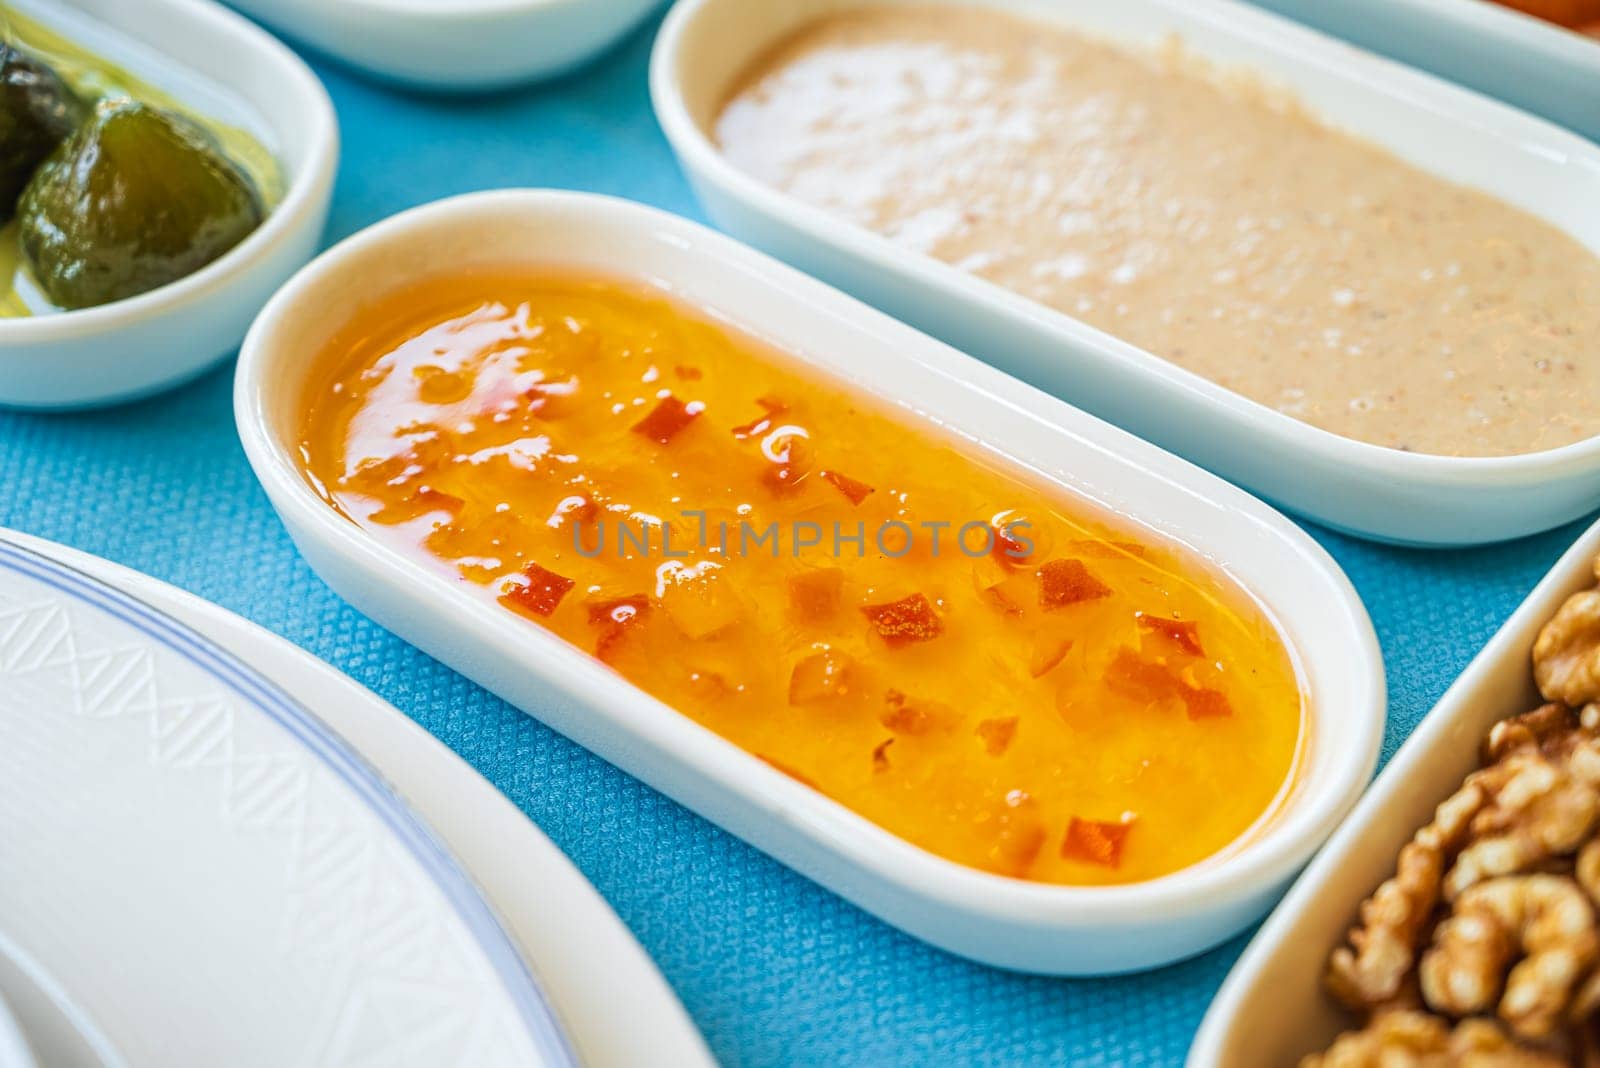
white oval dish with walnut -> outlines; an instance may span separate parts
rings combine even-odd
[[[1437,1054],[1444,1065],[1470,1054],[1501,1056],[1500,1065],[1593,1063],[1600,992],[1600,679],[1600,524],[1572,547],[1451,687],[1257,935],[1219,992],[1190,1052],[1191,1066],[1305,1063],[1318,1068],[1383,1063],[1379,1056]]]

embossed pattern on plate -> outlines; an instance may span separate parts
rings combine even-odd
[[[38,985],[72,1001],[61,1009],[94,1035],[96,1048],[130,1064],[570,1064],[573,1060],[540,991],[491,911],[437,841],[382,781],[318,721],[253,672],[170,619],[53,562],[0,543],[0,842],[0,948]]]

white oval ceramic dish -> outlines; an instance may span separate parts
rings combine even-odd
[[[293,644],[218,606],[155,579],[88,554],[12,531],[0,531],[0,539],[87,574],[196,630],[267,678],[333,729],[382,775],[440,838],[471,875],[537,972],[581,1062],[592,1068],[615,1068],[650,1063],[699,1068],[714,1064],[701,1037],[658,970],[603,898],[553,843],[486,779],[418,724],[346,676]],[[5,1058],[4,1020],[0,1020],[0,1065],[11,1068]],[[6,977],[0,969],[0,991],[6,990]]]
[[[1385,710],[1381,660],[1365,609],[1330,557],[1283,516],[1221,480],[983,365],[777,262],[693,223],[627,202],[580,194],[510,190],[459,198],[403,214],[344,242],[298,275],[264,311],[245,342],[236,383],[236,418],[249,461],[303,554],[328,584],[373,619],[641,779],[898,927],[952,951],[1003,966],[1049,973],[1106,973],[1154,966],[1211,946],[1260,914],[1358,795],[1375,761]],[[1187,545],[1268,604],[1299,661],[1313,711],[1296,787],[1276,815],[1228,853],[1164,879],[1119,888],[1067,888],[1006,879],[944,861],[882,830],[639,691],[589,655],[463,591],[379,542],[326,505],[298,469],[297,436],[309,359],[362,303],[440,271],[510,263],[620,275],[660,285],[826,372],[986,449]]]
[[[273,291],[315,252],[325,222],[338,155],[337,125],[331,101],[311,70],[279,42],[243,18],[205,0],[10,0],[15,9],[212,117],[251,132],[276,157],[285,177],[284,195],[258,229],[223,257],[185,278],[136,297],[93,308],[26,318],[0,318],[0,405],[45,408],[87,407],[127,400],[173,386],[208,369],[236,348],[251,320]],[[204,88],[204,100],[189,99]]]
[[[1600,550],[1600,526],[1591,527],[1556,564],[1458,678],[1387,765],[1382,774],[1255,936],[1219,991],[1197,1035],[1188,1062],[1193,1068],[1250,1068],[1264,1064],[1296,1064],[1301,1055],[1321,1048],[1353,1022],[1322,991],[1321,980],[1327,957],[1352,925],[1360,902],[1392,873],[1400,848],[1478,764],[1479,747],[1493,723],[1542,704],[1532,681],[1530,651],[1539,630],[1569,595],[1593,584],[1593,563]]]
[[[1486,0],[1340,0],[1252,0],[1258,4],[1359,45],[1452,80],[1572,128],[1593,140],[1600,140],[1600,41]]]
[[[1600,506],[1600,437],[1552,451],[1506,458],[1457,458],[1420,455],[1341,438],[1258,404],[1061,313],[833,217],[742,173],[724,158],[706,132],[740,72],[785,34],[825,12],[886,0],[796,0],[778,5],[732,0],[680,0],[662,26],[652,59],[651,90],[658,119],[708,213],[721,227],[959,347],[1307,516],[1358,535],[1405,543],[1441,545],[1495,541],[1548,528]],[[1154,47],[1175,33],[1194,54],[1224,66],[1250,68],[1295,91],[1318,115],[1448,179],[1474,185],[1547,219],[1599,253],[1600,147],[1529,116],[1233,0],[935,0],[1007,10],[1138,47]]]
[[[392,81],[429,89],[480,90],[560,75],[588,61],[636,26],[661,0],[229,0],[235,6],[297,38],[370,73]]]
[[[248,1065],[388,1063],[404,1056],[438,1064],[575,1065],[550,1007],[508,935],[469,877],[385,782],[324,725],[261,675],[149,606],[42,556],[0,543],[0,838],[0,956],[75,1025],[76,1035],[113,1064]],[[50,1064],[63,1059],[52,1044],[37,1051]]]

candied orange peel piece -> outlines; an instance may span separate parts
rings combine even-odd
[[[763,410],[763,414],[746,423],[730,428],[734,438],[742,440],[763,435],[773,428],[775,418],[788,410],[787,404],[775,398],[763,397],[757,399],[757,403]]]
[[[1060,850],[1064,857],[1111,868],[1119,868],[1126,841],[1134,822],[1131,818],[1115,821],[1088,820],[1072,815]]]
[[[1147,660],[1131,647],[1121,645],[1104,672],[1105,683],[1112,691],[1130,699],[1148,703],[1158,702],[1176,693],[1178,681],[1165,666]]]
[[[408,521],[431,512],[442,511],[454,514],[462,509],[465,503],[460,497],[426,486],[421,486],[400,500],[389,503],[367,516],[371,521],[384,524],[396,524]]]
[[[838,490],[854,505],[858,505],[875,491],[874,487],[832,469],[826,469],[820,472],[820,477]]]
[[[588,621],[601,629],[596,642],[595,655],[603,661],[608,661],[614,649],[629,627],[635,624],[650,608],[649,598],[641,594],[590,602],[587,606]]]
[[[1184,702],[1188,719],[1199,720],[1231,717],[1233,713],[1231,704],[1226,694],[1214,689],[1189,685],[1180,683],[1180,695]]]
[[[814,464],[814,450],[808,438],[802,432],[781,433],[774,430],[770,447],[777,460],[766,467],[761,478],[769,490],[776,494],[785,494],[793,491],[802,484],[812,471]]]
[[[1002,755],[1009,748],[1016,733],[1020,717],[1009,717],[983,720],[978,725],[975,732],[983,742],[987,753],[992,756]]]
[[[789,703],[797,705],[807,705],[823,703],[849,694],[851,671],[854,664],[853,659],[841,651],[824,646],[800,660],[791,671],[788,695]]]
[[[1184,621],[1141,612],[1136,615],[1139,626],[1166,638],[1183,651],[1193,656],[1204,656],[1204,649],[1198,634],[1198,624],[1194,621]]]
[[[648,596],[640,594],[591,602],[586,606],[590,623],[598,625],[625,625],[633,621],[647,610],[650,602]]]
[[[841,603],[843,584],[843,569],[831,568],[812,568],[791,577],[787,580],[787,588],[791,610],[797,618],[810,622],[817,622],[832,618]]]
[[[884,697],[884,710],[879,718],[882,724],[898,735],[919,736],[945,730],[954,722],[955,718],[949,709],[937,703],[919,700],[913,701],[900,691],[891,688]]]
[[[876,633],[891,645],[928,641],[940,636],[943,629],[942,622],[929,601],[922,593],[916,593],[895,602],[864,606],[860,610],[867,617]]]
[[[520,572],[527,582],[510,584],[504,589],[499,598],[500,603],[525,615],[547,617],[554,612],[562,600],[576,583],[572,580],[531,562]]]
[[[1018,876],[1025,874],[1035,861],[1046,839],[1047,831],[1036,800],[1023,790],[1015,789],[1005,794],[992,813],[992,818],[995,828],[989,856],[996,869],[1003,873]]]
[[[1134,700],[1154,704],[1172,698],[1181,699],[1189,719],[1196,720],[1232,717],[1233,710],[1226,694],[1219,690],[1191,683],[1178,674],[1167,663],[1149,660],[1130,647],[1122,645],[1105,671],[1105,682],[1112,691]]]
[[[643,419],[632,427],[633,431],[661,445],[667,445],[702,413],[704,407],[697,402],[684,402],[670,394],[661,399]]]
[[[1078,603],[1109,597],[1113,591],[1110,587],[1096,578],[1079,559],[1054,559],[1046,562],[1039,567],[1038,575],[1040,584],[1039,603],[1046,611],[1061,609]]]
[[[1041,553],[1040,538],[1044,536],[1044,531],[1034,525],[1027,515],[1017,510],[1008,510],[993,516],[988,524],[992,536],[991,555],[1002,564],[1008,567],[1021,567],[1036,559]]]

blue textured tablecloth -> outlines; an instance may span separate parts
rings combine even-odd
[[[343,604],[302,562],[258,488],[236,439],[231,413],[231,365],[171,394],[116,410],[70,415],[0,414],[0,523],[104,556],[183,587],[265,625],[358,679],[421,723],[490,778],[571,856],[652,954],[725,1064],[874,1065],[929,1063],[1168,1065],[1180,1063],[1210,998],[1244,943],[1242,938],[1190,962],[1133,978],[1067,981],[1018,976],[959,960],[902,935],[677,806],[397,640]],[[651,115],[645,84],[651,24],[586,70],[556,83],[487,98],[440,100],[377,87],[317,61],[339,111],[345,148],[328,237],[335,240],[399,210],[449,194],[502,186],[560,186],[616,193],[693,217],[700,214]],[[1581,528],[1576,524],[1538,537],[1483,550],[1428,553],[1371,546],[1319,529],[1311,530],[1345,568],[1372,611],[1390,678],[1389,753]]]

